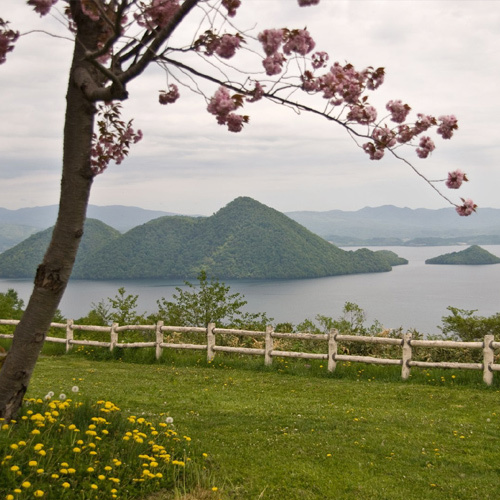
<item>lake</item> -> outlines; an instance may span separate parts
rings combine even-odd
[[[246,309],[251,312],[264,312],[276,322],[291,322],[296,324],[307,318],[313,319],[318,313],[336,318],[340,315],[346,301],[357,303],[366,312],[368,324],[377,319],[387,328],[415,328],[423,333],[439,333],[437,326],[441,324],[441,317],[448,314],[447,307],[452,306],[464,309],[477,309],[479,315],[488,316],[500,311],[500,265],[464,266],[424,265],[426,259],[454,251],[464,250],[464,246],[447,246],[443,247],[368,247],[373,250],[388,249],[409,260],[409,265],[396,267],[390,272],[295,280],[223,280],[231,287],[231,291],[243,294],[248,302]],[[176,287],[184,287],[183,280],[119,280],[103,281],[71,280],[61,304],[60,309],[65,317],[75,319],[85,315],[91,308],[92,303],[115,296],[119,287],[125,287],[127,293],[138,295],[138,312],[155,312],[157,308],[156,301],[162,297],[171,299]],[[26,303],[31,291],[33,281],[0,279],[0,292],[4,292],[13,287]],[[485,245],[481,247],[500,257],[500,245]]]

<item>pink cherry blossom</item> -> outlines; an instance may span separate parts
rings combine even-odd
[[[377,112],[375,108],[369,105],[367,106],[355,105],[350,108],[349,114],[348,112],[347,116],[347,120],[356,122],[362,124],[367,124],[372,123],[376,120],[377,116]]]
[[[366,87],[370,90],[375,90],[383,84],[385,77],[385,72],[384,68],[380,67],[375,70],[373,68],[369,68],[364,71],[363,74],[366,79]]]
[[[0,64],[5,63],[7,53],[12,51],[14,47],[13,43],[16,41],[19,36],[19,32],[14,31],[8,28],[8,22],[0,18]]]
[[[280,29],[266,29],[258,35],[258,40],[260,41],[267,56],[270,56],[276,53],[283,42],[284,30]]]
[[[207,108],[208,112],[216,116],[217,120],[219,124],[225,124],[227,121],[227,117],[229,113],[235,110],[237,106],[235,102],[231,97],[228,90],[224,87],[221,86],[210,100],[209,104]]]
[[[392,100],[387,103],[386,108],[391,114],[391,120],[397,123],[402,123],[406,120],[407,116],[411,109],[407,104],[403,104],[401,100],[392,101]]]
[[[456,170],[448,173],[448,178],[445,184],[448,188],[453,189],[459,189],[463,182],[467,182],[468,180],[465,173],[459,169]]]
[[[219,57],[228,59],[234,56],[236,49],[240,47],[241,39],[239,36],[227,34],[224,34],[220,39],[217,47],[215,51]]]
[[[289,32],[288,39],[285,44],[283,48],[283,52],[287,55],[289,55],[293,52],[297,53],[301,55],[305,55],[314,49],[315,45],[314,41],[307,30],[294,30]]]
[[[427,136],[424,136],[420,138],[419,146],[416,150],[417,156],[422,159],[427,158],[430,153],[435,149],[435,145],[431,138]]]
[[[272,76],[281,73],[283,65],[286,59],[282,53],[277,52],[265,58],[262,63],[266,71],[266,75]]]
[[[263,97],[264,93],[264,89],[260,82],[256,81],[255,82],[255,87],[250,93],[252,97],[246,98],[247,102],[255,102],[259,100]]]
[[[47,15],[50,11],[52,7],[57,1],[58,0],[28,0],[28,5],[30,5],[34,7],[35,12],[39,13],[41,17]]]
[[[312,66],[314,69],[318,69],[326,66],[326,62],[328,61],[329,57],[329,55],[325,52],[321,51],[319,52],[315,52],[312,56]]]
[[[135,14],[134,16],[139,25],[149,29],[153,29],[158,27],[162,28],[168,25],[168,24],[179,8],[179,0],[152,0],[148,6],[141,2],[140,4],[143,9],[140,14]]]
[[[241,0],[222,0],[222,6],[223,6],[227,9],[229,18],[230,17],[234,17],[236,14],[237,9],[239,8],[241,4]]]
[[[386,124],[382,127],[375,127],[372,133],[372,137],[379,148],[389,148],[395,146],[397,142],[395,136],[395,132],[388,128]]]
[[[405,143],[409,142],[414,138],[415,134],[415,130],[409,127],[409,126],[405,124],[403,125],[398,126],[397,131],[397,141],[400,143]]]
[[[160,91],[159,100],[160,104],[164,105],[172,103],[174,103],[180,96],[178,89],[178,87],[174,84],[170,84],[169,87],[170,90],[168,92],[164,91]]]
[[[228,130],[232,132],[239,132],[242,130],[245,119],[242,115],[238,115],[234,113],[230,113],[227,117],[227,122]]]
[[[425,115],[420,113],[418,114],[417,115],[417,120],[415,124],[415,128],[414,131],[415,135],[417,135],[427,130],[431,127],[437,123],[435,118],[434,117],[430,115]]]
[[[441,116],[437,119],[441,122],[436,132],[441,135],[445,139],[449,139],[453,136],[453,131],[458,129],[458,125],[456,117],[453,115],[449,115],[445,116]]]
[[[298,3],[300,7],[306,6],[310,6],[319,4],[320,0],[298,0]]]
[[[463,203],[461,206],[456,206],[456,212],[461,216],[468,216],[472,214],[474,212],[476,212],[477,205],[470,199],[465,199],[461,198],[461,199]]]
[[[371,160],[379,160],[383,158],[384,154],[384,149],[377,147],[376,147],[374,143],[368,142],[370,143],[365,143],[362,147],[364,151],[368,154]]]

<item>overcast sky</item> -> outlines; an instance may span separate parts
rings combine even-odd
[[[180,213],[209,215],[239,196],[249,196],[281,211],[306,210],[322,211],[336,209],[351,210],[388,204],[413,208],[440,208],[449,206],[405,165],[388,158],[378,162],[370,161],[341,128],[318,117],[298,116],[289,109],[263,104],[246,105],[251,121],[239,135],[229,132],[207,113],[204,98],[181,89],[182,97],[175,105],[161,106],[157,103],[158,90],[165,87],[165,76],[154,70],[130,86],[130,100],[126,103],[124,118],[134,118],[135,127],[143,129],[144,137],[121,166],[112,166],[95,180],[90,203],[97,205],[126,205]],[[500,1],[491,0],[322,0],[317,7],[298,8],[296,0],[245,0],[235,23],[245,28],[254,27],[253,34],[272,27],[308,28],[317,43],[316,49],[328,51],[331,61],[350,62],[360,69],[370,65],[386,67],[386,82],[370,99],[381,108],[389,99],[402,99],[416,112],[457,115],[460,129],[450,142],[435,138],[437,148],[430,159],[420,161],[411,150],[406,155],[428,178],[445,178],[448,171],[461,167],[471,180],[458,193],[443,188],[457,203],[460,196],[473,199],[479,206],[500,208],[499,186],[500,130]],[[71,42],[36,33],[21,38],[0,71],[0,176],[2,185],[0,206],[13,209],[58,203],[65,93],[72,47]],[[33,28],[57,30],[54,20],[41,19],[20,0],[1,0],[0,17],[11,21],[13,28],[25,32]]]

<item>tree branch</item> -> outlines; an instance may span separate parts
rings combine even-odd
[[[168,25],[161,29],[154,38],[149,46],[147,46],[145,52],[138,62],[134,64],[121,74],[118,78],[123,85],[140,75],[157,56],[159,50],[163,44],[171,35],[182,21],[201,0],[185,0]]]

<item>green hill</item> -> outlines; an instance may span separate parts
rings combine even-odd
[[[387,260],[388,264],[392,266],[404,265],[408,264],[408,260],[398,256],[395,252],[388,250],[378,250],[374,253],[383,257]]]
[[[53,227],[34,234],[15,246],[0,254],[0,278],[30,278],[34,277],[37,267],[41,262],[50,241]],[[99,221],[94,219],[87,219],[84,230],[79,252],[75,264],[75,273],[79,270],[83,256],[90,257],[106,243],[118,237],[120,233],[114,229]]]
[[[427,264],[461,265],[484,265],[500,263],[500,259],[496,256],[476,245],[474,245],[466,249],[458,252],[453,252],[429,259],[424,262]]]
[[[99,246],[90,248],[82,244],[73,274],[73,278],[88,279],[184,278],[194,278],[203,269],[211,276],[221,279],[239,279],[244,278],[275,279],[307,278],[346,274],[390,271],[399,257],[366,250],[344,251],[325,241],[285,215],[250,198],[242,197],[236,199],[210,217],[166,216],[153,220],[135,228],[122,235],[110,234],[98,238]],[[32,276],[46,246],[50,233],[41,232],[0,256],[0,276],[7,277]]]

